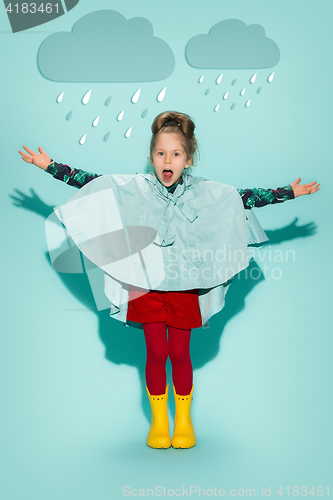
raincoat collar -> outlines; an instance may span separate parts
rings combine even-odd
[[[184,187],[181,192],[181,195],[186,189],[186,187],[190,186],[199,182],[205,181],[206,179],[199,177],[194,177],[190,175],[184,173],[183,172],[182,177],[183,184],[178,184],[173,194],[175,194],[177,190],[178,191],[179,191],[179,187]],[[155,174],[147,173],[149,174],[141,174],[143,173],[139,174],[142,175],[145,179],[153,184],[161,193],[166,195],[168,192],[164,185],[159,181]]]
[[[153,188],[157,196],[166,202],[166,206],[164,213],[163,222],[161,223],[160,230],[162,234],[162,241],[161,246],[168,246],[173,244],[175,240],[175,234],[171,225],[174,215],[174,211],[176,207],[187,220],[192,223],[197,219],[198,215],[196,210],[186,202],[195,197],[194,193],[189,192],[188,187],[195,183],[200,182],[205,179],[190,176],[186,174],[182,174],[183,183],[178,185],[173,193],[169,192],[166,188],[157,178],[154,174],[141,174],[145,179],[153,185]]]

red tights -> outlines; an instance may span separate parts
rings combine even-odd
[[[193,381],[193,372],[190,354],[190,340],[191,330],[185,329],[180,329],[168,326],[168,338],[167,335],[167,325],[164,323],[144,323],[143,327],[146,343],[147,350],[146,373],[146,382],[150,394],[155,395],[165,394],[166,384],[166,374],[165,365],[169,355],[172,366],[172,377],[177,395],[187,395],[191,392]]]

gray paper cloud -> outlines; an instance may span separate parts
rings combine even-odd
[[[175,60],[172,50],[165,41],[154,36],[152,24],[146,18],[133,18],[128,20],[118,12],[110,10],[101,10],[89,14],[81,18],[74,26],[72,32],[60,32],[51,35],[44,40],[39,50],[38,57],[38,65],[42,75],[53,81],[84,82],[134,82],[163,80],[172,74],[175,66]]]
[[[203,34],[197,35],[190,39],[186,48],[186,59],[190,65],[197,68],[214,69],[251,69],[268,68],[276,65],[280,59],[280,52],[278,46],[273,40],[266,37],[264,28],[258,24],[247,25],[239,19],[228,19],[220,22],[214,25],[208,34]]]

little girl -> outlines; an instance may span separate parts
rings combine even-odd
[[[80,250],[94,263],[103,269],[105,274],[105,292],[111,303],[110,315],[126,324],[143,328],[147,348],[146,373],[147,390],[152,412],[151,426],[147,438],[147,445],[153,448],[191,448],[197,443],[191,418],[191,406],[193,390],[193,373],[190,355],[191,328],[207,327],[209,318],[223,308],[225,294],[231,282],[240,271],[248,266],[247,245],[267,241],[267,237],[250,209],[278,203],[318,191],[319,185],[314,182],[300,186],[300,178],[285,187],[275,189],[239,189],[186,174],[196,158],[197,144],[194,132],[195,124],[188,115],[172,111],[160,114],[153,120],[150,156],[153,173],[130,175],[100,175],[76,169],[54,161],[39,147],[39,154],[24,146],[26,152],[18,151],[24,161],[36,165],[54,177],[80,189],[67,203],[54,208],[57,215]],[[168,389],[165,366],[169,355],[171,361],[173,385],[176,406],[174,432],[171,440],[167,410]]]

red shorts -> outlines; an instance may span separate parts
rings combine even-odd
[[[151,291],[142,295],[135,290],[131,290],[129,294],[129,300],[127,316],[127,320],[140,323],[147,323],[164,322],[169,326],[182,329],[190,329],[202,326],[201,317],[199,307],[198,290],[178,291]]]

